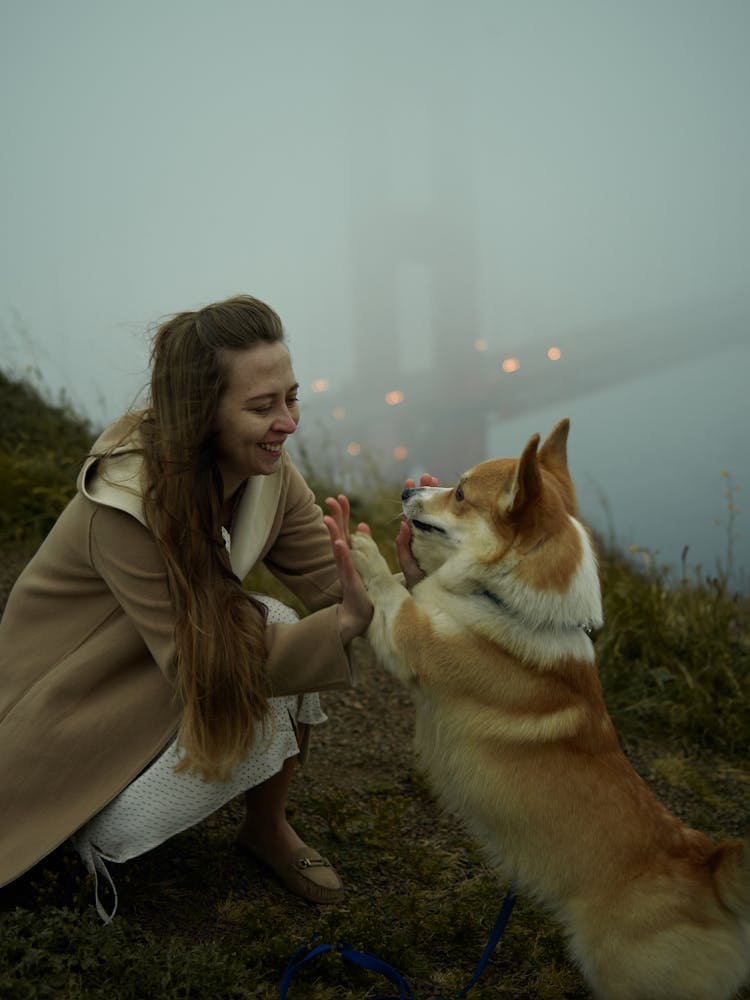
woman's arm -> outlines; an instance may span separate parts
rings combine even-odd
[[[338,603],[342,598],[342,588],[328,533],[324,524],[322,513],[309,486],[288,458],[287,483],[282,497],[283,507],[268,545],[261,559],[275,577],[295,595],[309,611],[313,611]]]
[[[104,581],[141,641],[145,644],[159,669],[172,681],[174,677],[175,645],[174,641],[175,613],[169,594],[165,565],[151,533],[131,515],[116,509],[92,504],[89,534],[90,563]],[[352,683],[349,663],[338,623],[339,608],[331,607],[294,625],[274,624],[266,629],[267,656],[266,667],[273,695],[295,694],[347,687]]]

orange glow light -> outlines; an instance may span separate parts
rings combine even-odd
[[[547,352],[547,356],[550,360],[555,361],[559,360],[561,357],[561,352],[559,348],[555,347],[550,347]]]
[[[518,371],[520,368],[520,363],[519,359],[515,358],[506,358],[502,363],[502,370],[507,373],[512,373]]]
[[[396,460],[401,461],[405,460],[408,456],[408,449],[404,446],[396,446],[393,451],[393,456]]]
[[[346,412],[345,408],[341,406],[336,406],[332,411],[332,415],[335,420],[342,420],[346,417]]]
[[[389,392],[385,396],[385,400],[387,404],[392,406],[400,404],[404,399],[404,393],[400,390],[394,390]]]
[[[350,442],[346,448],[347,453],[352,456],[356,456],[360,454],[361,450],[361,445],[355,442]]]
[[[473,345],[476,351],[480,352],[484,352],[488,350],[488,342],[482,338],[475,340]]]
[[[329,387],[329,383],[327,379],[321,378],[313,380],[311,384],[312,392],[319,393],[327,391]]]

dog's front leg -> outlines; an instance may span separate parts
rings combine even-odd
[[[409,654],[408,645],[401,640],[400,630],[397,626],[397,620],[402,612],[413,602],[408,590],[395,578],[373,539],[369,535],[360,532],[352,537],[352,554],[355,567],[362,578],[374,607],[373,618],[368,629],[367,637],[378,660],[402,682],[414,681],[419,672],[418,665]]]

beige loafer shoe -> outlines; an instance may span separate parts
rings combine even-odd
[[[238,839],[235,843],[236,848],[243,853],[247,854],[271,870],[287,889],[296,895],[310,902],[325,904],[340,902],[344,898],[345,890],[342,881],[329,861],[312,848],[302,847],[294,852],[290,861],[285,866],[277,867],[260,858],[249,845]]]
[[[311,902],[323,904],[335,903],[341,901],[345,894],[343,883],[329,861],[315,850],[305,847],[294,852],[291,862],[283,870],[276,870],[277,876],[290,891]]]

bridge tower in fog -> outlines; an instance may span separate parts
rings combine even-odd
[[[428,470],[448,480],[485,457],[486,420],[471,395],[482,360],[474,346],[480,335],[478,312],[478,257],[472,183],[458,162],[463,149],[435,150],[421,197],[399,200],[383,171],[372,165],[353,213],[350,281],[353,299],[354,330],[353,417],[359,408],[369,413],[366,422],[358,421],[357,433],[363,449],[379,454],[379,459],[392,467],[387,471]],[[420,320],[430,333],[409,328],[416,296]],[[405,357],[417,352],[421,378],[406,370]],[[376,417],[364,398],[376,400]]]

